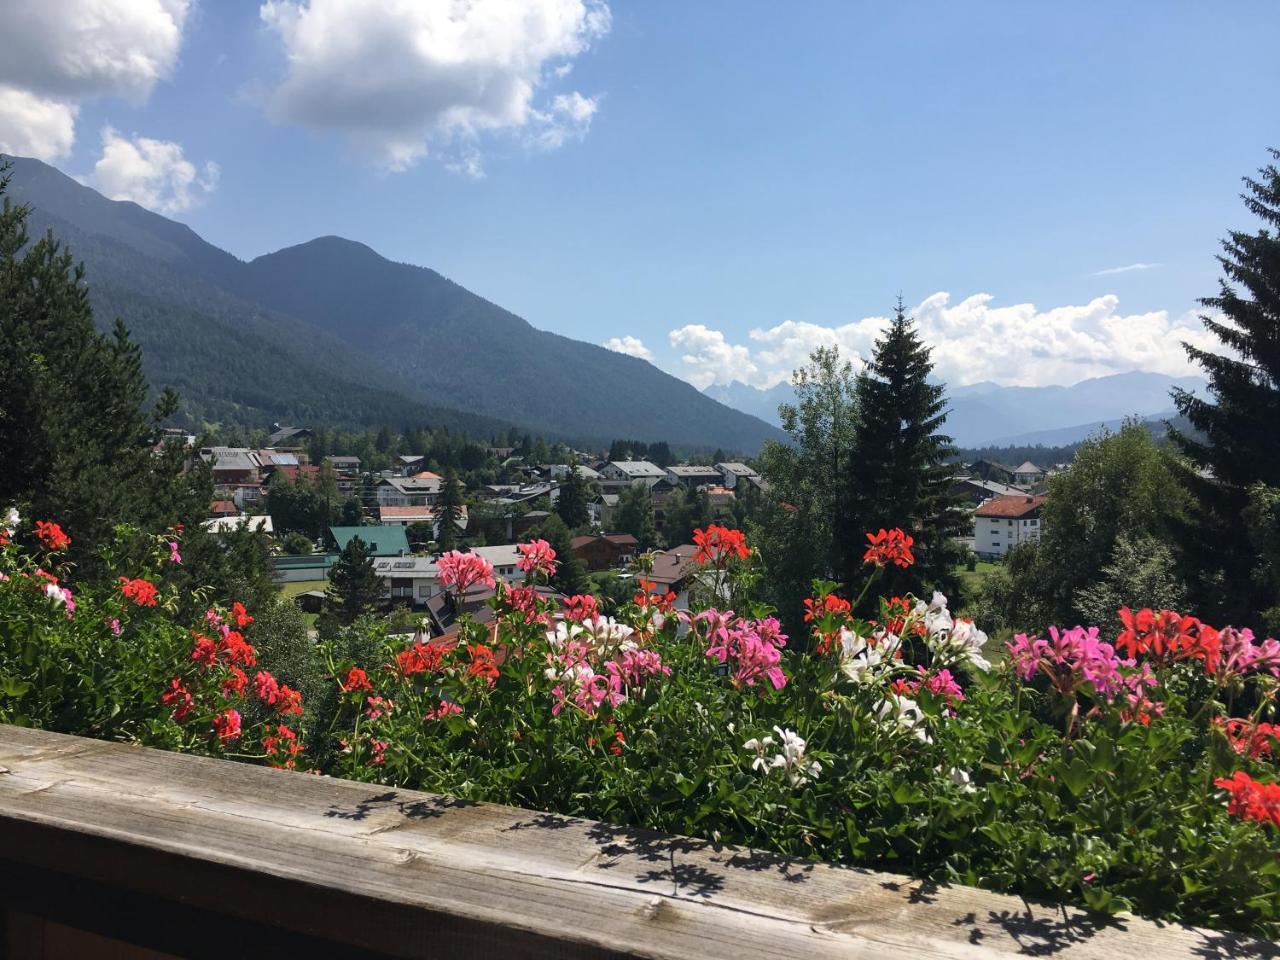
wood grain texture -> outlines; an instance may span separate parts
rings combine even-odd
[[[1217,933],[1041,906],[967,887],[936,887],[889,874],[810,863],[700,841],[488,804],[0,726],[0,843],[0,871],[11,878],[28,868],[121,896],[121,903],[145,904],[154,918],[170,903],[193,917],[146,942],[153,948],[183,955],[280,955],[272,930],[314,945],[296,955],[373,955],[392,957],[486,957],[819,958],[979,960],[1008,956],[1053,956],[1077,960],[1280,957],[1275,945]],[[75,902],[102,899],[88,893],[60,906],[57,921],[75,926]],[[191,943],[173,942],[200,924],[228,929],[190,934]]]

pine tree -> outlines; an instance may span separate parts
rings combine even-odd
[[[359,617],[372,611],[380,602],[383,596],[383,583],[376,573],[371,556],[363,539],[357,536],[351,539],[330,571],[327,592],[327,608],[340,623],[350,624]]]
[[[207,468],[189,469],[189,453],[178,443],[154,452],[158,423],[177,408],[177,395],[165,389],[149,413],[139,351],[120,320],[110,336],[96,332],[83,267],[50,234],[28,245],[27,208],[12,204],[6,195],[7,171],[0,165],[0,409],[0,504],[18,503],[35,518],[59,521],[73,537],[70,555],[82,580],[104,572],[96,548],[114,540],[114,525],[128,522],[147,532],[159,532],[180,523],[194,528],[206,517],[213,486]]]
[[[1204,325],[1227,350],[1219,354],[1184,343],[1188,356],[1206,370],[1212,401],[1175,389],[1174,402],[1200,436],[1172,430],[1172,438],[1192,465],[1181,474],[1195,501],[1190,522],[1179,532],[1184,558],[1200,615],[1243,625],[1255,623],[1260,613],[1280,603],[1258,557],[1269,548],[1252,540],[1239,521],[1252,501],[1266,500],[1268,490],[1280,489],[1280,235],[1273,231],[1280,230],[1280,169],[1272,163],[1260,170],[1259,179],[1245,178],[1244,205],[1265,223],[1257,232],[1231,231],[1219,259],[1224,273],[1218,295],[1201,300],[1202,305],[1222,316],[1202,315]],[[1271,150],[1272,158],[1280,161],[1280,151]]]
[[[906,570],[890,566],[880,592],[897,594],[909,591],[920,594],[937,588],[951,594],[957,585],[953,569],[962,557],[957,538],[967,530],[967,519],[953,493],[954,467],[947,462],[951,452],[950,438],[938,432],[946,418],[944,388],[929,381],[932,368],[929,348],[924,345],[899,301],[888,329],[876,343],[871,361],[858,377],[856,389],[857,422],[847,469],[841,521],[836,533],[845,585],[851,588],[863,581],[867,573],[863,563],[867,532],[898,526],[915,538],[915,564]]]
[[[463,493],[455,471],[450,467],[446,472],[445,479],[438,504],[438,530],[436,539],[439,550],[446,552],[456,548],[461,529],[461,510],[463,503]]]
[[[556,512],[571,531],[585,525],[589,518],[586,483],[576,464],[571,464],[568,475],[560,488],[556,506]]]

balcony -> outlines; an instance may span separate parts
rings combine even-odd
[[[150,960],[173,957],[586,958],[823,958],[969,960],[1010,956],[1162,960],[1280,956],[1275,946],[1231,935],[1040,906],[971,888],[938,886],[892,875],[785,859],[695,840],[516,809],[0,725],[0,947],[7,958]]]

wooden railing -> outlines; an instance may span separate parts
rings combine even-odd
[[[991,958],[1010,955],[1152,960],[1280,956],[1274,945],[1218,933],[1040,906],[971,888],[934,886],[891,875],[803,862],[694,840],[547,814],[10,727],[0,726],[0,878],[5,956],[15,958],[265,957],[530,958],[641,957],[684,958]]]

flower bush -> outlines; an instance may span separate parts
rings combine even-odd
[[[536,589],[555,571],[554,551],[536,541],[520,551],[525,582],[506,585],[473,554],[447,554],[441,577],[456,594],[493,582],[492,623],[462,622],[445,638],[407,640],[372,622],[356,625],[374,641],[367,656],[351,657],[352,645],[321,644],[333,705],[321,723],[299,725],[298,693],[255,664],[251,611],[211,609],[199,624],[176,625],[163,577],[174,537],[157,538],[153,570],[131,571],[113,592],[74,589],[42,535],[23,537],[10,522],[0,552],[0,719],[302,768],[318,763],[333,775],[638,825],[807,858],[863,865],[1047,899],[1274,936],[1280,933],[1280,791],[1275,770],[1280,643],[1169,611],[1122,611],[1123,632],[1112,639],[1087,626],[1051,627],[996,650],[976,624],[952,614],[943,595],[881,597],[871,618],[857,617],[885,565],[911,566],[911,538],[898,529],[870,535],[863,595],[852,599],[819,582],[805,606],[806,637],[785,637],[777,620],[751,598],[759,560],[737,531],[700,530],[694,608],[643,580],[631,601],[609,608],[584,595],[559,603]]]

